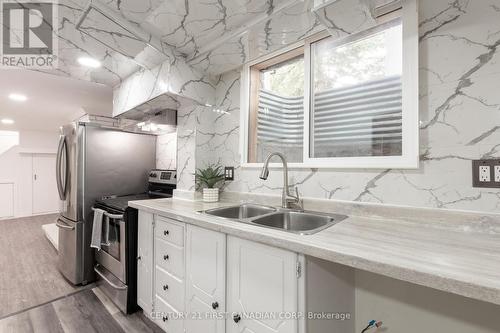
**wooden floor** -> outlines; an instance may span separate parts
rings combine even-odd
[[[48,215],[5,220],[0,220],[0,318],[19,311],[51,301],[57,298],[79,290],[66,281],[59,272],[57,268],[57,252],[45,237],[41,227],[44,224],[53,223],[57,215]]]
[[[125,316],[97,289],[85,289],[77,292],[71,295],[26,311],[16,314],[0,320],[0,332],[5,333],[33,333],[37,332],[58,333],[136,333],[142,332],[151,333],[157,333],[162,332],[158,327],[146,319],[141,313]]]

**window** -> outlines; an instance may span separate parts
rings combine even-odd
[[[274,54],[246,67],[244,73],[246,77],[244,89],[248,93],[243,100],[242,110],[247,110],[243,118],[245,131],[243,166],[259,166],[269,153],[277,151],[284,154],[293,167],[413,168],[418,166],[418,35],[416,15],[406,20],[409,26],[404,29],[405,15],[403,10],[402,18],[397,17],[367,30],[338,39],[321,34],[291,47],[285,52]]]
[[[310,157],[316,158],[369,156],[402,156],[402,88],[401,84],[402,64],[402,29],[399,21],[388,27],[384,26],[376,28],[359,36],[354,36],[352,41],[337,42],[330,37],[311,44],[311,61],[312,65],[311,82],[311,128]]]
[[[304,58],[302,48],[289,53],[280,58],[251,67],[252,79],[250,85],[253,97],[250,103],[251,112],[250,123],[251,127],[248,159],[252,162],[263,162],[269,153],[277,151],[284,153],[290,162],[302,162],[303,156],[304,93]]]

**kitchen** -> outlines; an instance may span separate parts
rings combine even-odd
[[[194,1],[97,1],[62,0],[51,2],[52,19],[57,20],[52,43],[56,61],[51,68],[3,68],[0,83],[4,92],[1,100],[0,211],[1,285],[0,332],[15,332],[208,332],[496,332],[500,331],[495,320],[500,306],[499,235],[500,156],[498,152],[499,102],[493,88],[499,79],[499,1],[436,0]],[[10,12],[29,9],[46,17],[47,9],[33,1]],[[3,41],[3,56],[17,43]],[[9,38],[20,38],[13,29]]]

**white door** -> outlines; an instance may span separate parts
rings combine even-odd
[[[35,155],[33,157],[33,214],[37,214],[57,212],[58,210],[59,199],[57,191],[55,167],[56,156],[51,154]]]
[[[138,212],[138,248],[137,271],[137,303],[143,310],[145,315],[151,316],[153,309],[153,271],[154,267],[153,262],[153,214],[141,211]]]
[[[296,313],[298,309],[298,281],[296,269],[298,257],[296,253],[241,239],[235,237],[227,236],[227,312],[231,315],[227,320],[226,330],[230,333],[242,332],[251,333],[267,333],[271,332],[284,333],[298,333],[298,320],[284,319],[286,315]]]
[[[186,251],[187,295],[186,310],[189,315],[186,321],[186,333],[225,333],[225,318],[223,315],[225,311],[226,238],[225,234],[200,228],[192,225],[187,225],[187,234]]]

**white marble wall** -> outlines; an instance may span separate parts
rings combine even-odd
[[[161,169],[177,170],[177,132],[172,133],[162,134],[157,137],[156,146],[156,168]]]
[[[213,98],[215,90],[215,84],[213,83],[201,73],[186,63],[183,57],[180,56],[166,61],[152,70],[142,69],[130,76],[114,89],[113,94],[113,115],[118,115],[158,96],[165,93],[176,95],[190,99],[194,102],[204,104],[206,103],[213,104]]]
[[[500,95],[498,91],[500,80],[500,0],[469,1],[465,0],[420,0],[420,75],[421,163],[419,170],[331,170],[319,169],[295,170],[291,172],[292,184],[299,186],[301,196],[356,201],[494,212],[500,212],[500,190],[471,188],[471,159],[483,157],[500,157]],[[239,168],[239,73],[231,72],[222,77],[216,88],[217,103],[230,114],[203,113],[200,118],[205,125],[196,144],[197,164],[203,163],[202,159],[209,161],[218,160],[223,164],[236,166],[235,180],[226,186],[231,191],[280,193],[282,183],[281,172],[272,170],[267,181],[258,179],[259,170]]]

